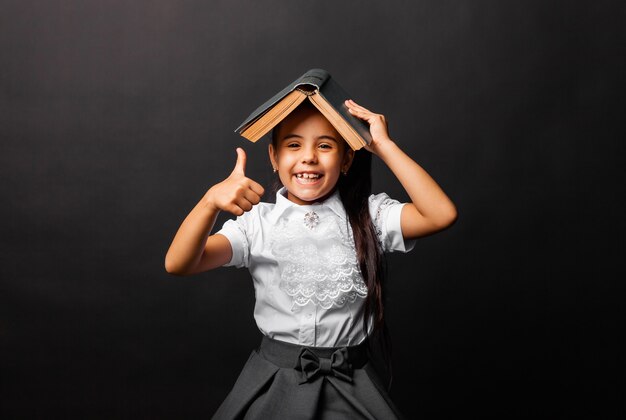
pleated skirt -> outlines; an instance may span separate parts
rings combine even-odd
[[[368,356],[366,343],[356,346],[337,348],[305,347],[268,338],[264,336],[258,349],[252,352],[232,389],[212,418],[216,420],[242,419],[246,420],[299,419],[321,420],[338,419],[347,420],[352,419],[391,420],[403,418],[393,403]]]

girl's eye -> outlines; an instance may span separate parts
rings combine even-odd
[[[285,146],[289,148],[294,148],[299,147],[299,144],[294,142],[295,143],[289,143]]]
[[[331,145],[326,143],[323,143],[319,145],[320,148],[325,149],[331,149],[332,147]]]

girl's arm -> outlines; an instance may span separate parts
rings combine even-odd
[[[229,240],[223,235],[210,235],[220,210],[224,210],[238,216],[252,209],[252,206],[259,203],[264,191],[262,186],[245,176],[246,155],[242,148],[237,148],[238,159],[233,171],[227,179],[211,187],[185,219],[179,228],[167,252],[165,259],[165,268],[168,273],[178,275],[190,275],[210,270],[226,264],[232,258],[232,251]]]
[[[457,217],[456,207],[434,180],[426,171],[407,155],[391,140],[388,134],[387,124],[384,116],[370,111],[351,100],[347,100],[346,105],[353,115],[368,122],[372,136],[372,142],[366,149],[380,157],[395,175],[408,194],[412,202],[405,205],[402,210],[401,219],[402,232],[405,239],[411,239],[431,234],[444,229],[453,224]]]

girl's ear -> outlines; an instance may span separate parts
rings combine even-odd
[[[341,167],[342,172],[347,172],[351,166],[352,162],[354,158],[355,151],[350,147],[347,144],[346,147],[342,164],[342,169]]]
[[[273,146],[274,145],[270,143],[268,149],[269,156],[272,166],[274,170],[278,169],[277,158],[276,160],[275,151]]]

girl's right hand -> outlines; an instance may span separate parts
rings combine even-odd
[[[258,204],[264,192],[264,188],[260,184],[245,176],[246,156],[245,151],[240,148],[236,149],[238,155],[236,164],[234,169],[228,178],[210,188],[205,195],[205,202],[208,207],[214,211],[221,210],[226,211],[238,216],[252,209],[253,205]]]

